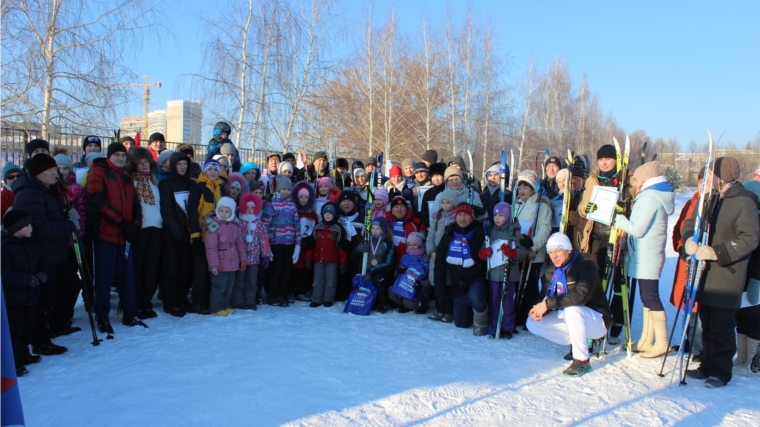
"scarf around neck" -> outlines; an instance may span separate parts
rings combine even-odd
[[[578,253],[574,253],[572,259],[564,266],[555,268],[549,288],[547,292],[547,296],[555,296],[567,293],[566,271],[573,262],[577,259]]]
[[[140,201],[146,203],[150,205],[155,205],[155,197],[153,192],[151,188],[151,173],[135,173],[134,176],[137,183],[137,187],[136,190]]]
[[[468,233],[463,235],[454,231],[454,236],[449,245],[448,254],[446,260],[447,263],[455,265],[461,265],[466,268],[472,267],[475,263],[472,257],[472,253],[469,246],[469,239],[471,239],[474,234],[474,230],[470,230]]]

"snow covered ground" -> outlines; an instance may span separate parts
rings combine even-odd
[[[684,387],[670,386],[673,363],[668,362],[666,379],[657,377],[662,359],[646,360],[635,356],[629,360],[616,346],[607,356],[592,360],[593,371],[580,379],[565,378],[561,373],[567,364],[562,358],[568,349],[523,332],[508,341],[474,337],[470,329],[460,329],[410,313],[373,314],[367,317],[342,315],[342,304],[329,308],[310,308],[303,302],[287,309],[265,306],[254,312],[240,312],[224,318],[190,315],[178,320],[158,310],[160,317],[149,321],[150,328],[127,328],[114,321],[115,339],[92,348],[87,330],[55,341],[70,348],[65,355],[46,357],[40,364],[29,366],[30,374],[19,380],[27,423],[31,426],[100,426],[123,425],[156,426],[291,426],[406,425],[473,426],[509,425],[707,425],[756,426],[760,423],[760,378],[735,377],[727,388],[707,390],[697,380]],[[664,302],[669,296],[676,255],[670,249],[660,292]],[[638,296],[633,321],[634,337],[639,337],[641,307]],[[671,228],[690,193],[678,194],[676,214],[671,219]],[[74,323],[84,328],[88,325],[80,306]]]

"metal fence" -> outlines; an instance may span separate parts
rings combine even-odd
[[[25,146],[31,139],[42,138],[41,132],[37,130],[28,130],[6,127],[0,128],[0,140],[2,149],[0,155],[3,165],[9,161],[21,166],[25,158]],[[82,140],[87,135],[79,134],[64,133],[55,135],[48,139],[51,146],[51,152],[57,147],[65,147],[73,163],[78,161],[83,153]],[[114,136],[99,136],[102,142],[104,148],[114,140]]]

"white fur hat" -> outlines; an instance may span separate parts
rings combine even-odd
[[[231,210],[232,214],[227,220],[227,222],[233,221],[235,218],[236,203],[232,198],[228,197],[222,197],[217,204],[216,209],[216,213],[217,217],[221,219],[219,212],[219,207],[226,207]]]
[[[546,247],[547,251],[559,249],[566,250],[573,250],[572,245],[569,239],[565,234],[557,232],[551,235],[548,240]]]

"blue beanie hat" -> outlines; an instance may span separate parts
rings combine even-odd
[[[380,227],[383,231],[384,234],[387,230],[387,223],[386,219],[382,217],[377,217],[379,218],[376,218],[371,221],[371,225],[376,225]]]
[[[3,167],[2,172],[3,181],[7,180],[8,175],[12,172],[15,171],[23,174],[23,172],[21,168],[14,163],[12,162],[6,162]]]
[[[255,169],[255,165],[251,162],[246,162],[242,164],[240,168],[240,173],[243,174],[244,174],[249,171]]]

